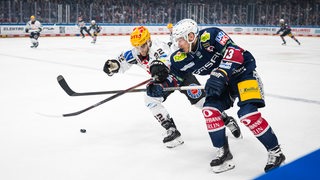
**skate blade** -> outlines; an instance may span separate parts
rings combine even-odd
[[[243,139],[243,136],[241,132],[240,134],[237,138],[232,132],[230,132],[233,138],[238,139]]]
[[[233,136],[237,139],[243,139],[243,135],[241,133],[239,137],[237,137]]]
[[[235,165],[232,160],[227,160],[229,161],[225,161],[223,164],[216,166],[212,166],[211,168],[214,173],[219,173],[227,171],[232,169],[235,168]]]
[[[181,137],[179,137],[169,142],[164,143],[167,148],[173,148],[177,146],[182,145],[184,142]]]

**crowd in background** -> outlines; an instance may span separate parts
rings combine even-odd
[[[276,0],[213,0],[209,1],[201,0],[138,0],[44,0],[4,0],[0,2],[0,23],[26,23],[31,15],[35,15],[42,23],[63,23],[72,24],[77,22],[78,16],[83,16],[88,22],[93,19],[100,23],[114,23],[165,24],[169,22],[174,23],[184,18],[191,18],[202,24],[229,24],[252,25],[278,25],[279,18],[282,18],[292,25],[301,26],[320,26],[320,0],[284,0],[280,1]]]

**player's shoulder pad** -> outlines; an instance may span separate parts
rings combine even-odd
[[[182,51],[179,50],[175,52],[172,57],[174,62],[178,62],[182,61],[187,58],[187,53],[186,53]]]
[[[122,53],[122,55],[123,59],[127,61],[128,62],[129,62],[135,59],[133,55],[132,50],[128,50]]]

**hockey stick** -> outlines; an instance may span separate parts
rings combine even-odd
[[[59,75],[57,78],[59,84],[66,93],[70,96],[81,96],[94,95],[111,94],[117,93],[123,90],[102,91],[90,92],[76,92],[71,89],[62,75]],[[198,89],[202,89],[205,87],[201,86],[183,86],[179,87],[172,87],[164,88],[164,91],[168,91],[183,90]],[[130,91],[128,92],[144,92],[147,90],[145,89],[134,89]]]
[[[76,92],[72,90],[62,75],[59,75],[57,78],[57,80],[62,89],[70,96],[82,96],[93,95],[110,94],[118,93],[123,90],[104,91],[88,92]],[[147,90],[145,89],[134,89],[130,91],[128,92],[142,92]]]
[[[138,87],[147,83],[151,80],[152,80],[151,78],[149,79],[144,81],[136,85],[124,90],[120,91],[117,93],[97,103],[86,108],[76,112],[64,114],[61,115],[64,117],[75,116],[85,112],[98,106],[102,105],[102,104],[107,102],[120,96],[128,92],[129,92],[137,87]]]

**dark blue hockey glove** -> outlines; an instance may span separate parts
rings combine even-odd
[[[225,90],[227,83],[227,77],[225,73],[220,70],[213,70],[211,73],[210,77],[207,81],[205,85],[205,91],[208,97],[209,96],[220,96],[223,92]]]
[[[151,81],[147,86],[147,95],[153,97],[162,97],[164,96],[164,92],[163,89],[168,86],[167,82],[159,83],[157,83],[153,81]]]
[[[27,29],[26,27],[25,32],[28,33],[29,31],[28,27]]]

